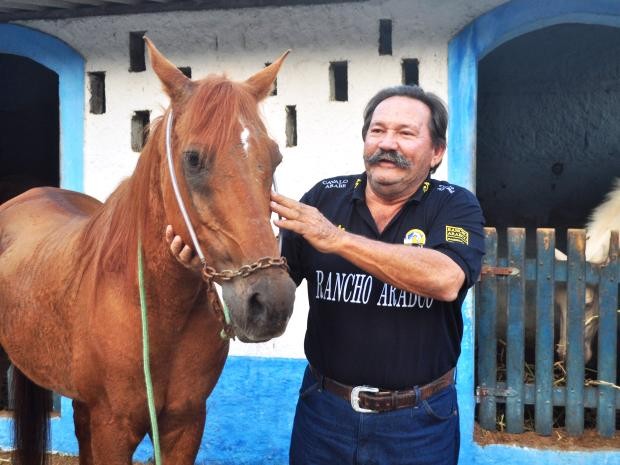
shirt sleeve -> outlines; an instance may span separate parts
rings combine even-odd
[[[445,195],[443,201],[439,203],[439,207],[436,215],[429,230],[429,236],[426,246],[443,253],[448,256],[461,267],[466,276],[465,288],[471,287],[477,280],[481,270],[481,264],[484,253],[484,234],[483,230],[485,221],[478,201],[474,195],[465,189],[459,189],[451,193],[445,191],[436,193]]]

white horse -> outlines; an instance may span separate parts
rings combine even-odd
[[[612,189],[608,194],[604,202],[594,209],[586,226],[586,236],[585,257],[588,262],[598,265],[603,264],[608,260],[611,231],[620,230],[620,178],[616,178]],[[592,341],[598,329],[599,304],[598,299],[598,286],[587,285],[585,299],[584,355],[586,364],[592,357]],[[557,345],[557,353],[561,360],[565,360],[567,336],[567,296],[565,283],[561,283],[556,288],[555,296],[556,310],[559,314],[560,328],[559,341]],[[567,261],[567,255],[556,249],[555,258],[559,261]]]

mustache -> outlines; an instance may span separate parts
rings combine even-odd
[[[395,151],[385,151],[380,149],[372,155],[366,158],[366,162],[370,165],[377,164],[382,161],[388,161],[394,163],[397,167],[402,168],[409,168],[412,163],[399,152]]]

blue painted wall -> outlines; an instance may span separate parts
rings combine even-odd
[[[220,380],[207,402],[207,416],[206,427],[196,463],[214,465],[288,465],[288,449],[298,391],[306,364],[305,360],[249,357],[233,357],[228,358]],[[52,419],[52,450],[72,455],[78,455],[78,446],[74,433],[72,404],[70,399],[61,398],[61,416]],[[0,446],[6,450],[11,443],[10,420],[0,419]],[[140,445],[133,459],[145,462],[153,457],[150,440],[145,439]]]
[[[57,73],[59,78],[60,124],[60,185],[65,188],[79,191],[83,191],[83,158],[84,136],[84,115],[85,69],[83,57],[67,44],[54,37],[26,27],[10,24],[0,24],[0,53],[12,54],[29,58]]]
[[[479,17],[457,34],[449,43],[448,58],[448,73],[449,77],[448,98],[450,117],[448,141],[448,176],[450,181],[475,191],[476,148],[477,68],[479,60],[492,50],[511,39],[534,30],[561,23],[597,24],[620,27],[620,1],[614,0],[513,0]],[[547,451],[498,445],[482,447],[473,442],[473,432],[475,403],[473,398],[474,348],[474,330],[473,299],[470,294],[463,308],[465,323],[465,328],[458,374],[459,398],[461,413],[461,464],[502,464],[521,465],[562,463],[566,465],[579,464],[620,464],[620,452],[573,452]]]

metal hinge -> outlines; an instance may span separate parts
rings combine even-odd
[[[520,270],[515,267],[502,267],[488,266],[483,266],[481,271],[481,275],[505,276],[515,276],[520,274]]]
[[[476,402],[480,404],[481,398],[490,396],[495,397],[500,397],[505,398],[512,397],[516,397],[517,393],[514,389],[510,388],[502,388],[498,387],[494,388],[483,386],[476,386]]]

